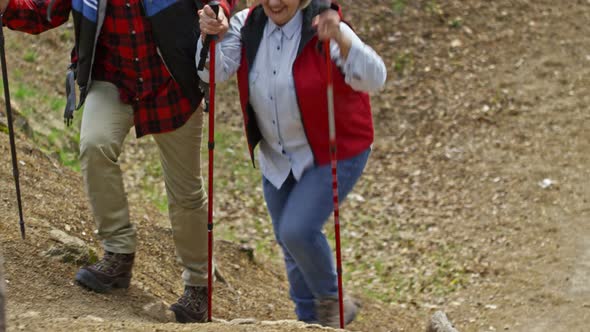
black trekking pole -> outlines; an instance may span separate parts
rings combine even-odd
[[[200,60],[196,70],[203,70],[204,68],[208,53],[209,53],[209,84],[202,82],[201,87],[205,95],[205,112],[209,112],[208,158],[209,156],[208,175],[208,321],[212,322],[212,310],[213,268],[213,194],[214,148],[215,144],[214,139],[214,122],[215,100],[215,45],[218,37],[215,35],[206,35],[200,54]],[[219,13],[219,2],[215,1],[210,1],[209,5],[217,17]]]
[[[3,14],[0,14],[0,59],[2,67],[2,76],[4,88],[5,100],[9,135],[13,169],[13,176],[14,176],[18,207],[20,231],[23,239],[25,239],[25,226],[23,217],[23,213],[19,179],[18,164],[16,150],[15,137],[13,125],[12,111],[11,106],[8,79],[5,51],[5,40],[3,30]]]

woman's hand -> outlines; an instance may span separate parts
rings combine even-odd
[[[340,31],[340,23],[341,21],[340,16],[336,10],[328,9],[315,17],[312,23],[313,27],[315,27],[317,31],[319,40],[325,41],[326,40],[334,40],[338,45],[340,50],[340,54],[343,59],[346,60],[348,56],[352,43],[353,42]]]
[[[329,9],[323,12],[315,17],[312,23],[313,27],[317,29],[318,37],[321,40],[328,40],[333,39],[337,41],[342,38],[342,36],[339,25],[341,20],[339,14],[335,10]]]
[[[220,7],[218,15],[216,18],[214,10],[208,5],[205,5],[203,9],[198,11],[200,28],[203,40],[205,35],[217,35],[221,40],[225,34],[229,28],[229,22],[224,12]]]

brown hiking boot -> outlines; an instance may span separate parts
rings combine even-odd
[[[208,321],[208,287],[196,286],[185,286],[184,293],[175,304],[171,305],[170,310],[174,312],[177,322],[182,323],[202,323]]]
[[[104,293],[109,291],[114,288],[128,288],[131,280],[133,263],[135,254],[121,254],[105,251],[103,258],[95,264],[81,268],[77,273],[75,279],[77,283],[86,288],[99,293]]]
[[[340,324],[339,303],[337,298],[325,298],[327,299],[316,300],[315,304],[316,306],[316,315],[318,322],[318,324],[335,328],[340,328]],[[347,296],[344,296],[343,302],[344,310],[344,324],[347,325],[353,321],[358,313],[359,307],[354,300]]]

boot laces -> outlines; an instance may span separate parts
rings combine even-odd
[[[96,270],[104,272],[108,274],[113,272],[120,266],[122,261],[122,257],[117,257],[118,254],[111,253],[106,251],[102,259],[95,264],[94,266]]]
[[[194,287],[188,286],[190,287],[186,287],[183,294],[178,301],[178,303],[188,308],[193,311],[201,311],[203,306],[207,304],[207,295],[205,287]]]

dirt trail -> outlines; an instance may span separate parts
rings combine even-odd
[[[520,268],[524,273],[518,273],[515,278],[531,278],[531,285],[538,287],[522,294],[521,303],[513,302],[514,309],[503,313],[495,325],[500,330],[508,320],[514,322],[514,331],[587,331],[590,327],[590,31],[587,23],[590,19],[590,2],[577,1],[554,10],[551,5],[538,7],[524,23],[529,26],[521,32],[520,42],[528,45],[525,53],[514,53],[513,62],[499,66],[495,82],[499,88],[516,92],[516,99],[524,105],[531,105],[523,115],[506,118],[498,124],[506,129],[505,136],[521,132],[531,144],[517,173],[525,173],[540,182],[546,179],[553,181],[539,201],[529,207],[541,213],[534,213],[555,237],[543,243],[529,262]]]

